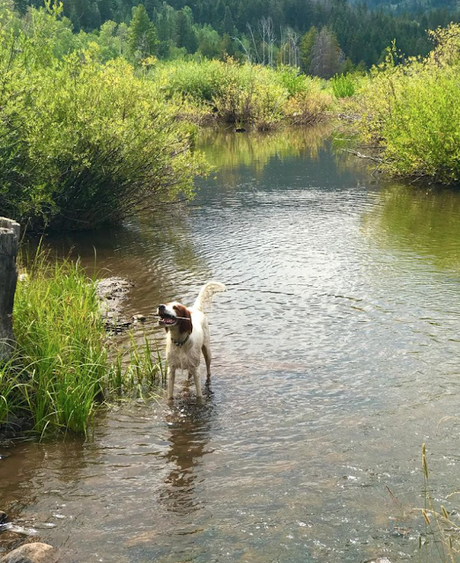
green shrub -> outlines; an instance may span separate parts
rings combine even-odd
[[[276,69],[276,76],[279,82],[288,92],[289,96],[295,96],[300,93],[308,91],[310,78],[305,75],[300,73],[298,68],[285,65],[282,65]]]
[[[171,199],[181,192],[188,196],[192,194],[194,176],[207,171],[202,158],[192,151],[195,131],[188,124],[178,122],[172,109],[165,104],[152,80],[136,75],[130,64],[120,58],[101,65],[97,45],[83,51],[75,51],[59,60],[52,53],[53,37],[19,35],[0,29],[0,80],[4,86],[0,92],[0,208],[3,213],[24,222],[28,220],[31,228],[85,229],[104,222],[114,222],[143,208],[155,206],[158,201]],[[42,14],[46,22],[54,16]]]
[[[225,82],[225,64],[220,61],[204,59],[200,61],[188,60],[180,60],[172,62],[159,64],[153,71],[152,76],[160,90],[167,98],[172,99],[176,94],[198,101],[212,102],[213,98],[223,90]]]
[[[322,81],[316,78],[309,81],[309,87],[307,91],[302,91],[289,99],[284,108],[285,115],[289,118],[290,122],[295,125],[311,125],[325,120],[333,105],[332,96],[322,88]]]
[[[297,79],[298,89],[304,78],[297,76],[297,71],[288,71],[284,68],[282,72],[266,67],[248,64],[240,64],[230,59],[225,62],[215,60],[183,61],[160,65],[152,74],[158,88],[170,99],[180,95],[199,104],[208,103],[209,111],[213,111],[217,119],[229,123],[240,123],[251,124],[260,129],[269,129],[283,118],[283,108],[289,96],[289,90],[285,83],[291,81],[291,87],[295,89],[294,83]]]
[[[386,61],[372,71],[371,76],[362,92],[363,116],[360,126],[363,139],[382,148],[382,168],[393,174],[418,178],[426,177],[445,184],[455,183],[460,180],[460,94],[459,86],[460,70],[458,51],[460,40],[460,26],[453,25],[445,30],[439,30],[433,35],[438,44],[426,59],[410,59],[397,65],[399,56],[394,47],[389,50]]]
[[[333,93],[336,98],[344,98],[353,96],[355,93],[355,83],[353,79],[350,75],[342,75],[335,75],[331,80]]]

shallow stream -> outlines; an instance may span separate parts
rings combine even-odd
[[[176,299],[190,305],[203,282],[213,278],[227,284],[228,292],[216,296],[210,315],[214,372],[202,406],[196,404],[193,387],[180,377],[172,408],[162,394],[157,401],[122,404],[100,416],[89,438],[37,443],[28,442],[0,451],[0,507],[8,513],[15,527],[0,534],[0,554],[28,536],[65,548],[77,562],[156,563],[360,563],[385,556],[391,561],[443,561],[442,547],[434,541],[419,511],[432,496],[435,505],[455,508],[459,496],[445,497],[459,488],[460,320],[460,193],[381,184],[353,160],[333,150],[326,131],[313,130],[260,136],[208,133],[201,145],[217,168],[208,180],[200,180],[197,198],[188,206],[167,206],[161,213],[113,230],[48,239],[61,253],[72,247],[90,268],[96,251],[99,270],[129,278],[136,283],[126,306],[129,313],[151,314],[158,303]],[[421,466],[421,446],[426,442],[431,473],[427,493]]]

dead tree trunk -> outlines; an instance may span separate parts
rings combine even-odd
[[[16,259],[18,251],[20,230],[20,225],[14,221],[6,218],[0,217],[0,362],[8,360],[14,350],[15,342],[12,325],[12,317],[17,278]]]

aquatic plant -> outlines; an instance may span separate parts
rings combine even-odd
[[[422,467],[424,482],[424,506],[420,511],[425,523],[426,530],[425,534],[420,536],[419,541],[419,549],[423,559],[427,561],[433,561],[433,551],[437,560],[447,563],[457,563],[460,559],[460,525],[456,516],[458,510],[449,510],[442,504],[438,506],[430,490],[430,477],[427,459],[426,445],[422,444]]]

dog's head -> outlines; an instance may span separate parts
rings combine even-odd
[[[159,325],[164,327],[167,330],[176,326],[179,333],[187,332],[191,333],[193,328],[192,324],[191,313],[185,306],[177,302],[173,302],[168,304],[160,304],[157,310],[157,314],[160,318]]]

